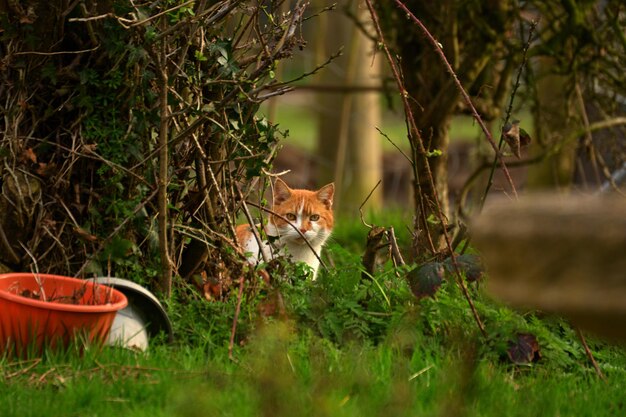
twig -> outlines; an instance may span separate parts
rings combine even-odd
[[[311,84],[309,85],[301,84],[293,86],[294,90],[306,92],[312,92],[335,93],[339,94],[352,93],[360,93],[383,92],[387,90],[381,85],[356,85],[340,84],[336,85],[332,84]]]
[[[131,214],[125,218],[106,238],[101,241],[100,245],[97,250],[92,253],[90,257],[86,260],[78,271],[74,276],[80,276],[93,259],[98,255],[111,240],[114,237],[124,228],[129,221],[133,219],[136,214],[141,210],[142,210],[147,203],[157,196],[158,192],[158,188],[157,188],[143,201],[136,205]]]
[[[323,63],[319,65],[312,70],[304,73],[299,76],[284,82],[274,84],[260,88],[258,90],[269,89],[274,89],[289,85],[315,74],[322,69],[329,65],[333,60],[337,58],[343,54],[343,50],[341,47],[337,52],[333,54]],[[292,86],[298,89],[313,89],[318,88],[316,84],[315,86]],[[322,85],[320,88],[324,88]]]
[[[381,184],[382,180],[379,180],[377,183],[366,197],[359,207],[360,218],[363,225],[371,229],[373,226],[366,223],[364,219],[363,210],[362,210],[364,206],[377,188]]]
[[[579,338],[584,348],[586,354],[599,378],[606,382],[606,378],[602,372],[591,351],[581,330],[576,326],[576,331]]]
[[[236,330],[238,319],[240,312],[243,294],[244,282],[244,277],[242,276],[239,281],[239,288],[237,302],[234,316],[232,325],[228,351],[229,353],[229,359],[231,360],[235,359],[233,357],[234,342]]]
[[[0,244],[2,247],[4,253],[11,259],[8,260],[16,264],[20,264],[20,258],[13,249],[4,231],[3,225],[0,223]]]
[[[35,280],[39,288],[41,295],[41,300],[45,302],[47,299],[44,288],[43,283],[39,274],[39,270],[36,258],[34,256],[28,248],[20,241],[19,243],[31,259],[33,263],[33,266],[31,266],[31,271],[34,275]]]
[[[399,88],[407,116],[407,121],[412,131],[418,138],[417,142],[420,152],[425,155],[426,153],[423,142],[413,116],[408,98],[408,94],[405,89],[396,63],[393,58],[385,41],[379,22],[378,16],[372,4],[372,0],[365,0],[371,15],[378,36]],[[444,216],[441,210],[441,205],[436,191],[434,196],[437,207],[437,215],[442,226],[443,234],[452,262],[454,268],[456,281],[460,288],[469,305],[476,323],[483,336],[487,337],[486,331],[462,278],[460,268],[452,250],[450,237],[445,226]],[[428,180],[433,188],[436,189],[430,166],[426,162],[426,171],[428,176]],[[418,21],[419,24],[426,32],[434,42],[434,47],[439,48],[437,43],[423,25]],[[405,9],[410,13],[404,6],[396,0]],[[455,79],[458,80],[455,75]]]
[[[399,0],[394,0],[398,7],[403,10],[410,19],[415,22],[429,41],[452,77],[467,105],[470,108],[475,119],[483,131],[487,139],[494,150],[496,157],[500,163],[501,169],[509,184],[513,194],[517,199],[517,192],[514,184],[498,146],[495,143],[489,130],[484,123],[481,117],[478,113],[469,96],[463,87],[452,67],[448,61],[440,45],[430,32],[418,18]],[[367,0],[368,4],[372,0]]]
[[[12,55],[33,55],[52,56],[56,55],[75,54],[80,54],[85,53],[92,52],[98,49],[99,45],[95,47],[89,49],[74,51],[62,51],[52,52],[30,51],[16,52]]]
[[[159,154],[158,197],[158,225],[159,247],[161,262],[161,271],[160,286],[165,296],[169,298],[172,288],[172,263],[170,259],[168,244],[168,196],[167,192],[168,182],[169,154],[168,148],[169,124],[168,89],[167,56],[166,42],[162,39],[159,63],[160,77],[160,125],[158,141],[160,149]]]
[[[271,214],[279,218],[284,221],[292,227],[300,236],[308,247],[309,247],[320,263],[321,266],[327,271],[329,270],[319,255],[296,225],[295,225],[285,217],[278,213],[259,204],[253,202],[247,201],[247,205],[248,204],[269,214]]]
[[[394,228],[392,227],[388,227],[387,232],[387,237],[390,243],[391,247],[391,256],[395,266],[404,266],[405,262],[399,249],[396,238]]]
[[[408,381],[411,381],[434,367],[432,364],[424,368],[416,373],[412,374],[408,379]]]
[[[526,43],[524,45],[522,56],[522,62],[519,66],[512,92],[511,93],[509,103],[507,109],[505,118],[503,122],[503,126],[509,122],[512,113],[514,100],[517,92],[521,84],[521,77],[527,62],[529,49],[534,31],[539,21],[533,21],[530,28]],[[480,207],[482,208],[485,202],[490,189],[492,185],[495,168],[499,157],[497,153],[494,158],[485,190],[480,201]],[[504,141],[504,135],[501,134],[497,149],[500,150]]]
[[[250,213],[241,191],[238,187],[235,187],[242,204],[241,205],[245,216],[250,226],[250,229],[258,245],[263,259],[266,264],[271,260],[271,255],[268,251],[268,247],[264,243],[256,227],[255,228],[254,220]]]
[[[387,141],[395,147],[405,158],[412,166],[414,162],[397,144],[391,140],[391,138],[378,127],[375,127],[378,132],[387,139]]]
[[[42,362],[42,358],[37,358],[28,362],[31,362],[27,367],[13,372],[4,376],[5,379],[11,379],[17,376],[19,376],[25,374],[34,368]]]

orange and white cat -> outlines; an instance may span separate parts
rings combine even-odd
[[[312,268],[315,281],[320,263],[319,258],[322,248],[332,231],[334,220],[332,209],[334,193],[334,183],[329,184],[316,191],[301,189],[293,189],[280,179],[275,180],[273,192],[273,209],[265,229],[267,236],[277,238],[272,244],[265,242],[259,243],[253,234],[248,224],[239,225],[236,230],[237,239],[239,244],[248,255],[248,261],[254,264],[258,263],[261,251],[265,251],[271,256],[286,256],[297,262],[304,262]],[[307,244],[302,236],[306,238]]]

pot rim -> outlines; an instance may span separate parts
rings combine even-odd
[[[20,304],[42,309],[61,311],[65,312],[88,313],[104,313],[115,312],[124,308],[128,305],[127,297],[119,290],[101,284],[97,284],[89,280],[52,274],[18,273],[6,273],[0,275],[0,280],[18,280],[26,277],[30,278],[36,275],[44,279],[50,279],[54,281],[61,282],[79,283],[91,288],[97,285],[101,285],[115,294],[115,297],[120,301],[101,305],[89,305],[67,304],[38,300],[15,294],[7,290],[0,289],[0,298]]]

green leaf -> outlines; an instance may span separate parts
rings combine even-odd
[[[433,214],[431,214],[427,217],[426,222],[432,225],[436,225],[440,224],[440,220]]]
[[[480,257],[474,254],[464,254],[462,255],[456,256],[456,261],[460,271],[464,273],[468,282],[474,282],[482,278],[484,271],[484,267],[480,258]],[[455,268],[451,258],[449,257],[444,261],[444,265],[447,271],[452,274],[455,272]]]
[[[110,257],[113,260],[122,259],[127,257],[134,247],[134,243],[129,240],[119,237],[115,237],[106,247],[103,252],[103,255],[106,259]]]
[[[411,290],[417,299],[421,299],[425,297],[432,297],[438,290],[443,282],[444,270],[443,264],[439,262],[431,262],[422,265],[408,272],[407,277]]]
[[[194,55],[197,61],[202,61],[200,62],[206,61],[209,59],[200,51],[195,51]]]

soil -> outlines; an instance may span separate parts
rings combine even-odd
[[[55,303],[73,305],[104,305],[109,303],[109,295],[107,294],[102,301],[102,297],[96,297],[87,299],[83,298],[88,287],[84,286],[77,290],[76,290],[70,295],[58,295],[52,294],[48,296],[44,296],[41,291],[26,289],[16,291],[17,295],[27,298],[40,301]]]

